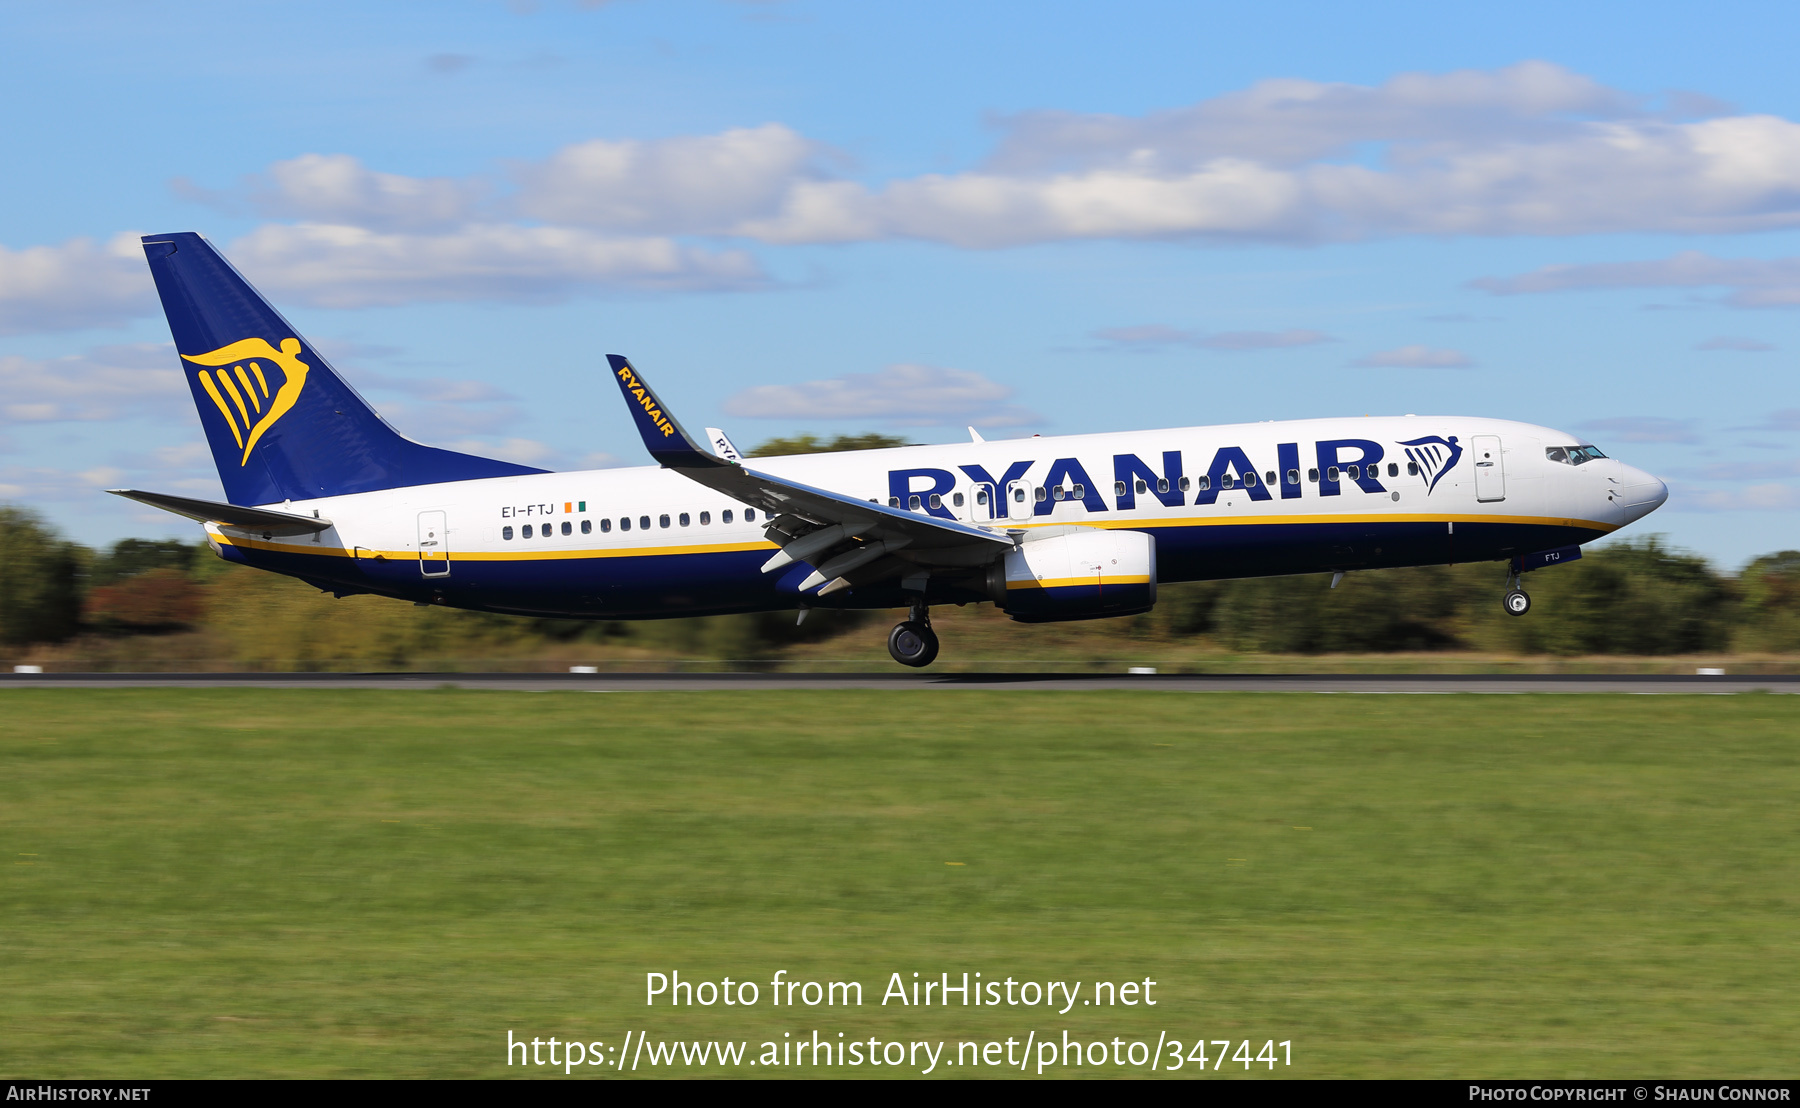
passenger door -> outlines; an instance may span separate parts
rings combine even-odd
[[[439,577],[448,575],[450,571],[446,526],[446,513],[442,511],[419,512],[418,521],[418,542],[421,574],[427,577]]]
[[[1472,436],[1472,450],[1474,454],[1476,497],[1479,502],[1496,502],[1505,500],[1505,482],[1500,437],[1491,435]]]
[[[1016,521],[1028,521],[1032,518],[1034,507],[1034,488],[1028,480],[1015,480],[1006,485],[1007,518]]]

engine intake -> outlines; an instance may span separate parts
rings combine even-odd
[[[1155,540],[1145,532],[1084,529],[1025,541],[989,570],[989,594],[1012,619],[1023,622],[1055,622],[1138,614],[1152,609],[1156,596]]]

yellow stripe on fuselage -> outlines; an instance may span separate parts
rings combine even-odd
[[[1122,585],[1144,585],[1150,582],[1149,575],[1124,575],[1105,577],[1097,574],[1092,576],[1059,578],[1008,580],[1005,586],[1009,589],[1077,587],[1088,587]]]
[[[1074,524],[1099,529],[1151,530],[1172,527],[1323,524],[1362,525],[1381,523],[1454,523],[1532,525],[1587,529],[1606,534],[1617,529],[1617,525],[1582,519],[1530,516],[1393,514],[1354,514],[1324,515],[1243,515],[1224,517],[1176,517],[1156,519],[1111,519]],[[778,549],[777,545],[764,539],[743,542],[642,547],[560,548],[508,551],[449,551],[450,561],[521,562],[694,555]],[[309,542],[291,543],[220,533],[219,541],[241,548],[293,554],[352,557],[352,549],[323,547]],[[1019,530],[1070,525],[1067,521],[1023,523],[996,519],[994,527]],[[363,557],[391,560],[418,558],[418,550],[372,550]]]

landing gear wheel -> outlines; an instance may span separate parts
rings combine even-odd
[[[939,650],[939,640],[929,625],[921,621],[909,620],[897,624],[889,634],[888,648],[892,657],[901,664],[917,668],[927,666],[937,657]]]
[[[1531,606],[1531,600],[1527,593],[1519,589],[1513,589],[1506,593],[1503,600],[1503,604],[1507,612],[1514,616],[1522,616],[1528,612]]]

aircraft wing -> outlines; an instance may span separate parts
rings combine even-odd
[[[265,530],[286,535],[323,532],[333,526],[331,520],[260,508],[255,508],[136,490],[114,489],[108,492],[204,523],[209,522],[236,527]]]
[[[980,564],[997,558],[1016,544],[1009,533],[907,511],[766,474],[702,448],[679,423],[624,356],[608,355],[609,364],[648,451],[660,464],[726,496],[765,511],[771,518],[768,536],[784,548],[764,568],[765,573],[800,560],[817,565],[829,583],[823,592],[836,591],[837,579],[857,584],[894,576],[907,567],[883,556],[907,549],[906,563],[961,565]]]

